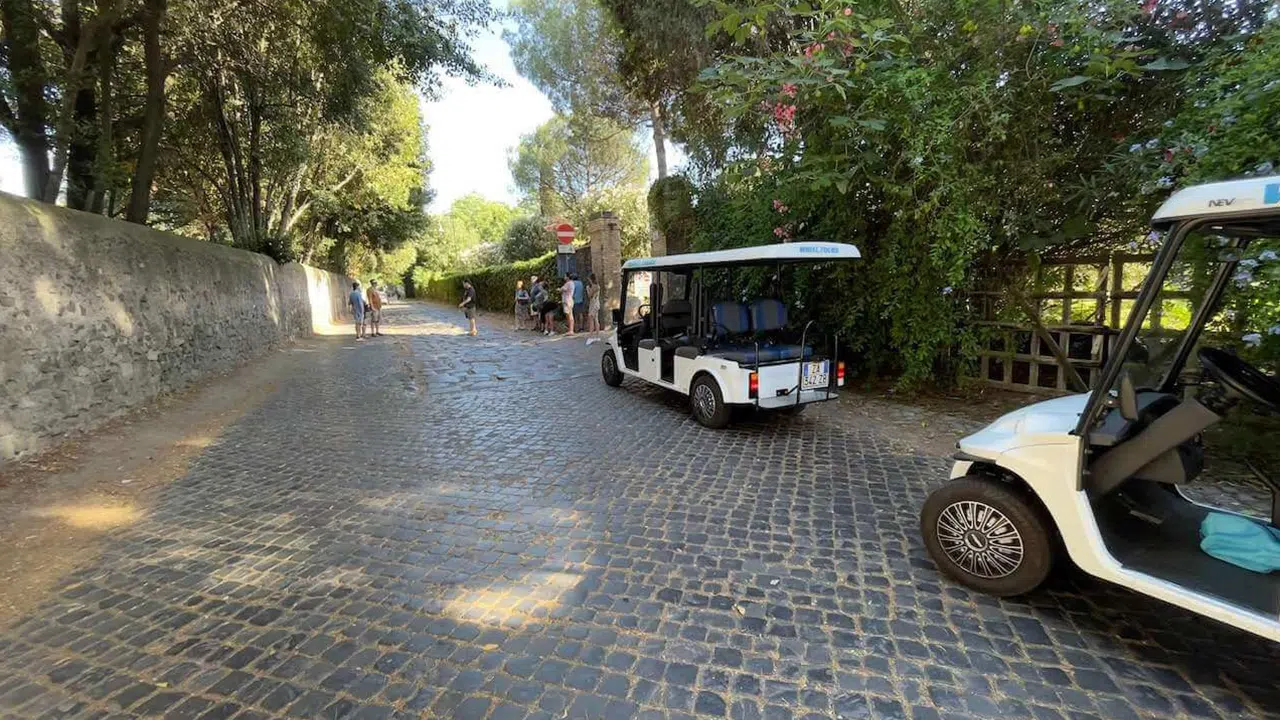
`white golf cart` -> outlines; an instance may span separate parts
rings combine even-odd
[[[847,261],[861,257],[853,245],[824,242],[799,242],[629,260],[623,267],[621,307],[614,310],[614,327],[601,358],[604,382],[617,387],[628,376],[691,396],[692,415],[705,426],[721,429],[730,422],[732,405],[797,413],[810,403],[833,400],[844,381],[844,364],[838,360],[835,338],[831,338],[829,353],[815,346],[812,320],[798,331],[788,325],[788,307],[780,287],[784,266]],[[748,276],[758,279],[767,276],[773,287],[768,297],[742,298],[741,286]]]
[[[1060,551],[1089,574],[1264,637],[1280,642],[1280,574],[1267,572],[1280,547],[1280,484],[1247,459],[1239,462],[1253,471],[1252,486],[1263,507],[1247,515],[1188,499],[1231,499],[1221,483],[1241,481],[1229,472],[1228,446],[1280,455],[1280,381],[1221,346],[1237,344],[1246,357],[1255,352],[1280,309],[1248,298],[1260,286],[1251,273],[1276,256],[1280,234],[1280,177],[1211,183],[1176,192],[1156,213],[1152,226],[1166,233],[1091,393],[1051,399],[1017,410],[959,442],[950,481],[930,494],[921,511],[921,529],[928,551],[941,571],[969,588],[1001,597],[1029,592],[1042,583]],[[1262,324],[1262,335],[1251,332],[1254,322]]]

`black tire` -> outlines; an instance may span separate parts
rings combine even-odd
[[[724,402],[722,393],[715,379],[709,375],[702,375],[694,380],[690,389],[690,403],[693,416],[701,424],[709,428],[718,429],[724,428],[729,424],[731,417],[731,408]]]
[[[921,532],[930,556],[943,573],[960,584],[986,594],[1003,597],[1026,594],[1040,586],[1050,573],[1056,556],[1054,524],[1041,506],[1019,489],[995,479],[981,476],[967,476],[947,483],[930,494],[921,511]]]
[[[603,380],[608,386],[615,387],[620,386],[623,381],[623,375],[618,367],[616,356],[611,348],[602,353],[601,367]]]

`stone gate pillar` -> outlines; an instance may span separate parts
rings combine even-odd
[[[601,308],[603,317],[599,319],[603,327],[610,327],[612,310],[619,307],[621,291],[621,234],[619,218],[612,211],[604,211],[590,217],[587,224],[587,231],[590,243],[591,270],[601,284]]]
[[[667,243],[665,234],[660,230],[655,228],[651,230],[651,256],[656,257],[667,255]]]

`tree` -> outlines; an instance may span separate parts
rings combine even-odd
[[[549,217],[559,214],[575,215],[587,199],[607,189],[623,187],[642,188],[647,175],[646,157],[636,144],[632,129],[607,118],[574,114],[568,117],[558,115],[521,140],[511,158],[511,170],[517,189],[525,195],[538,197],[542,214]]]
[[[614,116],[635,114],[639,109],[627,95],[615,64],[621,50],[616,32],[603,8],[594,0],[515,0],[510,7],[516,26],[504,32],[517,70],[547,96],[556,110],[563,114],[581,112]]]
[[[647,117],[651,127],[660,177],[666,177],[665,92],[659,89],[659,74],[648,66],[637,45],[621,34],[606,8],[596,0],[517,0],[512,9],[517,24],[516,29],[505,33],[518,71],[551,99],[553,106],[561,114],[607,117],[622,125],[634,126]]]
[[[397,146],[365,145],[363,154],[348,151],[388,131],[378,126],[388,107],[369,102],[391,87],[417,86],[428,91],[442,72],[480,80],[489,76],[472,61],[466,42],[494,16],[485,0],[295,0],[229,4],[209,0],[0,0],[0,123],[19,145],[28,195],[55,202],[65,181],[67,205],[147,223],[154,212],[170,227],[198,227],[198,235],[285,257],[327,220],[315,214],[341,192],[356,198],[373,191],[388,201],[382,206],[358,199],[384,232],[410,226],[420,208],[405,209],[406,184],[392,192],[367,180],[383,162],[403,169]],[[424,202],[421,148],[416,144],[412,186]],[[153,196],[164,200],[153,209]]]
[[[476,193],[470,193],[455,200],[449,209],[449,215],[453,220],[466,226],[474,231],[480,243],[497,243],[501,241],[517,213],[516,209],[505,203],[498,201],[489,200]]]
[[[556,236],[547,226],[547,219],[539,217],[522,217],[513,220],[507,229],[502,242],[502,254],[504,261],[510,263],[539,257],[555,249],[557,242]]]
[[[710,64],[716,49],[724,44],[708,37],[704,30],[714,17],[710,3],[697,3],[692,0],[599,0],[618,31],[616,73],[631,96],[643,103],[649,114],[657,158],[659,180],[667,176],[665,141],[673,121],[689,103],[691,90],[701,69]],[[689,114],[696,115],[706,113],[710,108],[694,103]]]
[[[504,203],[488,200],[476,194],[470,194],[455,200],[446,213],[431,218],[418,240],[418,264],[431,272],[445,272],[482,266],[500,260],[502,244],[509,225],[516,216],[516,210]]]
[[[920,2],[905,11],[900,3],[813,0],[803,3],[713,3],[717,19],[710,28],[733,47],[717,55],[691,91],[719,110],[706,126],[686,128],[692,156],[704,158],[695,205],[697,250],[777,239],[819,238],[857,242],[866,257],[855,282],[842,272],[805,276],[793,286],[799,304],[845,337],[867,366],[900,369],[907,384],[932,376],[940,356],[977,345],[958,292],[984,280],[982,268],[997,268],[1001,287],[1019,281],[1030,256],[1121,248],[1147,233],[1132,207],[1158,199],[1143,186],[1161,184],[1129,168],[1130,145],[1170,151],[1158,137],[1190,99],[1188,88],[1211,85],[1212,72],[1180,80],[1219,49],[1238,48],[1268,19],[1267,3],[1255,0],[1226,6],[1182,0],[1157,3],[1120,2],[1031,4]],[[1257,106],[1268,74],[1262,64],[1249,69],[1250,115],[1271,121]],[[1268,145],[1252,134],[1237,157],[1256,158]]]

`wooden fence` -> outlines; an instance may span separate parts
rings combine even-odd
[[[1045,394],[1059,394],[1080,390],[1080,382],[1090,387],[1109,356],[1113,339],[1127,318],[1154,256],[1150,254],[1117,254],[1109,256],[1092,256],[1047,260],[1038,267],[1032,292],[1025,295],[991,284],[970,293],[970,304],[976,326],[985,329],[977,379],[987,385],[1012,390]],[[1189,293],[1167,287],[1154,307],[1146,324],[1149,333],[1160,334],[1166,312],[1188,313]]]

